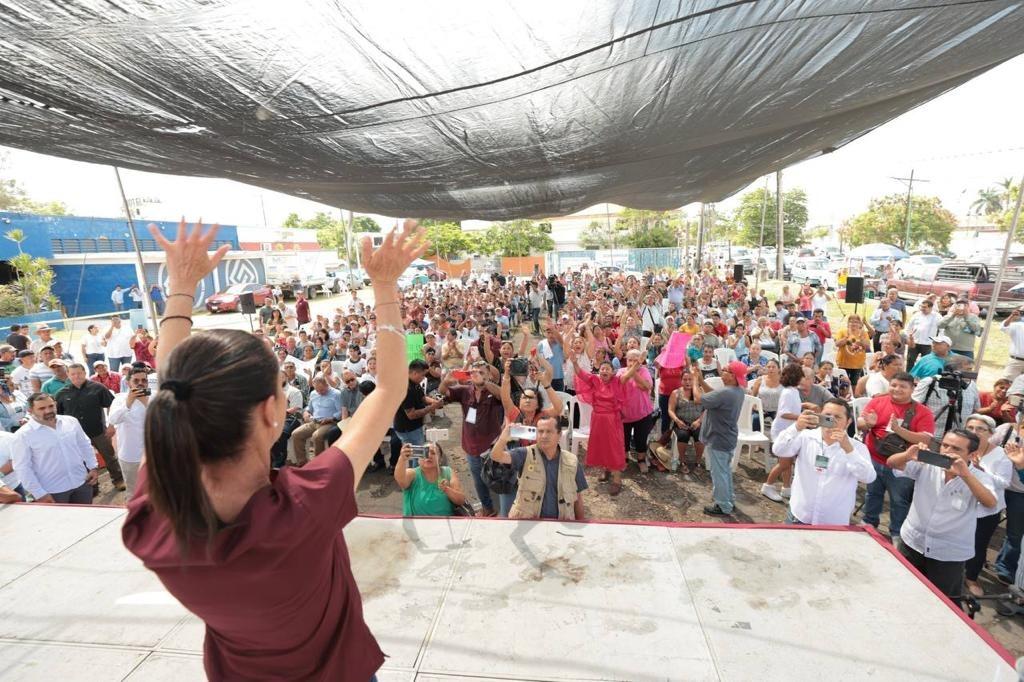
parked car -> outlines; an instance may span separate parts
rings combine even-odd
[[[933,274],[946,260],[942,256],[935,254],[921,254],[919,255],[913,255],[908,258],[902,259],[896,262],[893,269],[894,274],[898,279],[911,278],[917,278],[926,277]]]
[[[337,294],[341,292],[343,288],[349,290],[358,289],[362,289],[365,285],[363,277],[353,271],[341,270],[327,271],[324,289],[332,293]]]
[[[902,279],[898,286],[900,298],[911,301],[917,301],[931,294],[940,295],[950,291],[958,298],[964,298],[976,302],[985,315],[994,289],[995,275],[986,264],[974,262],[948,262],[938,267],[934,274],[929,277]],[[1013,291],[1014,287],[1022,281],[1019,276],[1013,277],[1005,276],[996,304],[996,313],[1008,313],[1024,305],[1024,290]]]
[[[803,282],[817,286],[825,282],[827,273],[826,270],[828,262],[825,259],[813,258],[799,258],[794,261],[790,273],[790,280],[794,282]]]
[[[206,298],[205,306],[209,312],[214,313],[239,310],[240,306],[240,298],[243,293],[253,293],[255,306],[262,306],[268,297],[272,297],[272,290],[267,284],[236,284],[223,291]]]

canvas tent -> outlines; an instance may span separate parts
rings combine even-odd
[[[669,209],[694,201],[717,201],[767,172],[840,147],[879,125],[1024,51],[1024,4],[1009,0],[801,0],[679,0],[672,2],[601,0],[508,0],[417,3],[353,0],[344,3],[192,0],[125,0],[116,3],[22,0],[0,7],[0,143],[47,154],[150,171],[227,178],[360,211],[428,217],[504,219],[569,213],[601,201],[648,209]]]

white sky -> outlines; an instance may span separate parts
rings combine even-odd
[[[803,187],[809,196],[810,225],[835,225],[865,209],[871,198],[905,190],[905,185],[889,177],[907,177],[913,167],[916,176],[930,181],[916,186],[915,193],[938,195],[948,209],[963,217],[979,191],[1005,177],[1020,178],[1024,171],[1024,55],[1002,65],[951,92],[908,113],[830,155],[795,165],[784,172],[784,189]],[[182,216],[245,226],[263,226],[277,227],[292,211],[309,218],[318,210],[335,211],[339,209],[230,181],[126,171],[122,173],[128,197],[156,197],[161,203],[143,208],[143,218],[175,220]],[[19,179],[35,200],[63,200],[76,215],[120,216],[120,200],[112,168],[9,149],[9,159],[2,175]],[[735,205],[738,195],[718,205],[726,211]],[[394,223],[394,219],[374,216],[385,228]],[[763,186],[763,179],[751,187]]]

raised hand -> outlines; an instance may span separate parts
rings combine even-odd
[[[150,233],[166,254],[168,278],[169,282],[168,291],[172,293],[185,293],[192,294],[197,284],[209,275],[232,246],[224,244],[211,254],[209,248],[219,229],[219,224],[214,224],[204,234],[201,219],[195,223],[191,231],[187,231],[186,221],[183,217],[179,223],[176,237],[172,242],[162,235],[158,227],[152,223],[148,225]]]
[[[380,247],[374,250],[369,237],[364,238],[361,246],[363,266],[374,285],[393,285],[414,260],[424,253],[429,245],[425,238],[425,233],[415,220],[406,220],[400,233],[393,230],[385,237]]]

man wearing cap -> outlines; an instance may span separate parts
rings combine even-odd
[[[11,378],[15,383],[19,390],[26,396],[32,395],[32,382],[30,373],[36,362],[36,356],[34,352],[28,349],[18,352],[19,366],[11,372]]]
[[[923,404],[931,411],[935,418],[935,437],[940,438],[947,432],[946,425],[949,421],[950,397],[958,398],[959,413],[954,416],[953,428],[964,428],[968,417],[980,410],[979,390],[974,379],[961,379],[962,387],[958,397],[954,392],[953,396],[939,384],[940,377],[936,374],[918,381],[912,395],[914,400]],[[966,357],[950,353],[944,369],[959,372],[971,372],[972,362]],[[918,364],[927,357],[919,359]]]
[[[16,356],[17,351],[14,347],[8,344],[0,345],[0,369],[4,370],[5,372],[10,373],[20,364]]]
[[[117,374],[112,373],[108,371],[107,363],[102,360],[94,362],[94,367],[95,373],[90,377],[90,381],[95,382],[104,386],[113,393],[117,394],[121,392],[121,377]]]
[[[131,363],[133,358],[131,347],[131,342],[134,335],[128,326],[123,325],[120,316],[111,316],[111,324],[104,336],[107,358],[110,364],[110,371],[118,373],[121,365]]]
[[[28,395],[42,390],[42,385],[47,381],[54,376],[54,372],[49,366],[50,361],[55,360],[53,348],[50,344],[38,350],[35,364],[31,368],[29,375],[31,382],[31,389],[28,393]]]
[[[64,360],[55,358],[49,361],[48,366],[53,373],[52,377],[42,384],[40,390],[50,396],[56,396],[60,391],[71,383],[67,373],[67,364]]]
[[[119,462],[111,441],[115,431],[115,426],[107,426],[104,411],[113,405],[114,395],[103,385],[87,380],[86,368],[81,363],[72,363],[66,372],[70,383],[55,394],[58,414],[71,416],[77,419],[92,445],[103,457],[115,488],[122,491],[127,489]],[[146,388],[147,374],[144,370],[133,370],[132,377],[140,373],[141,388]],[[47,385],[57,380],[55,376]],[[130,377],[129,386],[133,385]]]
[[[705,457],[709,464],[712,480],[712,490],[713,504],[705,507],[703,513],[714,516],[731,515],[735,507],[731,466],[731,461],[738,439],[738,423],[745,397],[747,367],[742,362],[733,361],[724,366],[721,375],[724,387],[714,391],[704,380],[697,363],[691,363],[694,382],[694,400],[705,410],[701,426],[700,439],[705,445]]]
[[[910,371],[911,375],[918,379],[930,377],[941,373],[951,357],[951,346],[952,342],[949,336],[942,334],[931,337],[932,347],[932,352],[919,357]]]
[[[969,312],[967,300],[959,300],[938,323],[938,331],[951,339],[951,352],[973,360],[974,354],[975,342],[982,332],[983,326],[978,316]]]
[[[39,338],[32,341],[30,345],[30,349],[38,353],[43,346],[52,345],[53,341],[52,336],[52,329],[45,323],[39,323],[36,328],[36,332]]]

